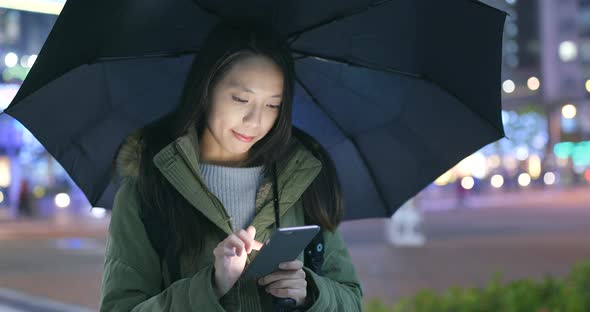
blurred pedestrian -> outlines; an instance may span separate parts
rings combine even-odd
[[[29,183],[27,179],[22,179],[21,181],[18,200],[18,208],[19,216],[26,217],[30,218],[34,216],[33,205],[33,200],[31,192],[30,193]]]
[[[458,180],[455,184],[456,205],[456,208],[461,208],[465,207],[465,202],[467,194],[467,191],[460,182],[462,180]]]

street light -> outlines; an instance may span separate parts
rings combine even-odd
[[[562,61],[567,62],[575,60],[577,56],[578,52],[577,44],[575,42],[571,41],[564,41],[560,43],[558,52],[560,57]]]
[[[507,80],[503,82],[502,87],[505,93],[510,93],[514,92],[515,88],[515,83],[511,80]]]
[[[475,183],[473,177],[468,176],[461,179],[461,185],[464,189],[469,190],[473,188]]]
[[[540,177],[541,171],[541,160],[539,156],[535,154],[534,154],[529,157],[528,161],[529,173],[532,179],[536,179]]]
[[[556,181],[556,177],[554,173],[552,172],[546,172],[544,176],[544,183],[547,185],[553,185]]]
[[[34,54],[30,56],[29,57],[27,61],[27,64],[29,68],[32,67],[36,60],[38,56],[39,55]]]
[[[18,61],[18,55],[12,52],[8,53],[7,53],[4,60],[5,64],[7,67],[11,68],[17,65]]]
[[[501,176],[503,175],[495,174],[491,179],[491,185],[495,188],[501,188],[504,183],[504,178]]]
[[[540,82],[538,78],[536,77],[530,77],[527,82],[527,85],[529,89],[533,91],[538,90],[540,86]]]
[[[577,112],[577,111],[576,107],[572,104],[567,104],[563,106],[561,112],[562,112],[562,116],[567,119],[572,119],[576,116]]]
[[[60,193],[56,195],[54,200],[57,207],[61,208],[65,208],[69,206],[71,202],[70,196],[68,194],[64,193]]]
[[[527,173],[521,173],[518,178],[518,182],[520,186],[524,187],[528,186],[531,182],[531,178],[529,174]]]

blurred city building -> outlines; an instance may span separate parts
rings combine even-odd
[[[31,218],[49,218],[55,216],[60,210],[72,214],[92,214],[88,203],[63,169],[24,126],[6,114],[1,114],[0,119],[0,219]],[[23,1],[0,1],[0,113],[9,105],[33,64],[53,26],[65,1],[45,0]]]
[[[484,192],[524,191],[534,189],[588,186],[590,182],[590,0],[544,0],[534,1],[512,0],[483,0],[487,4],[508,12],[504,33],[503,52],[502,93],[503,119],[507,137],[478,151],[444,174],[428,189],[426,193],[448,193],[455,190],[457,198],[463,198],[465,189],[469,195]]]

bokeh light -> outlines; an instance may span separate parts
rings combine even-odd
[[[473,188],[475,184],[474,178],[469,176],[467,177],[463,177],[461,180],[461,185],[464,189],[469,190]]]
[[[531,155],[528,161],[528,171],[532,179],[536,180],[536,179],[540,177],[542,168],[541,167],[541,160],[539,156],[535,154],[534,154],[532,155]]]
[[[538,78],[536,77],[532,77],[527,80],[527,85],[529,89],[535,91],[539,89],[540,87],[540,82]]]
[[[547,185],[553,185],[556,181],[556,177],[554,173],[552,172],[546,172],[544,175],[544,183]]]
[[[502,85],[502,89],[503,89],[505,93],[511,93],[515,91],[515,83],[511,80],[505,80]]]
[[[491,184],[494,188],[498,188],[502,187],[504,183],[504,179],[502,176],[502,175],[497,174],[493,176],[492,176],[491,180]]]
[[[91,212],[92,216],[99,219],[104,217],[106,215],[106,211],[104,208],[98,207],[93,207],[91,210]]]
[[[7,53],[4,60],[5,64],[7,67],[11,68],[17,65],[18,61],[18,55],[12,52],[8,53]]]
[[[531,182],[531,178],[529,174],[527,173],[521,173],[518,177],[518,182],[520,186],[524,187],[528,186]]]
[[[33,193],[34,197],[38,199],[44,197],[46,192],[44,187],[40,186],[35,186],[33,189]]]
[[[69,206],[71,201],[69,195],[65,193],[60,193],[55,196],[55,203],[57,207],[61,208],[65,208]]]
[[[562,116],[567,119],[571,119],[575,117],[577,113],[577,111],[576,107],[572,104],[567,104],[563,106],[561,112],[562,112]]]
[[[443,186],[448,184],[451,181],[453,173],[450,170],[446,172],[438,178],[436,179],[434,183],[439,186]]]
[[[578,52],[577,44],[575,42],[566,40],[560,43],[558,51],[559,51],[559,56],[562,61],[567,62],[575,60],[577,58]]]

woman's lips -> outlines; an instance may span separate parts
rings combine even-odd
[[[253,139],[253,137],[250,137],[242,135],[232,130],[232,131],[236,137],[237,138],[242,141],[245,142],[251,142]]]

